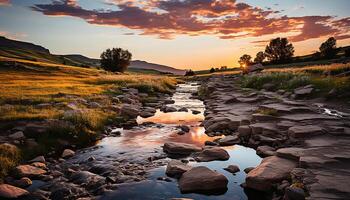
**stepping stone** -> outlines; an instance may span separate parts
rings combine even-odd
[[[312,137],[310,136],[320,135],[324,133],[324,131],[321,127],[312,125],[306,125],[304,126],[294,126],[288,129],[288,133],[290,137],[299,138]]]

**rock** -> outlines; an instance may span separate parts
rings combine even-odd
[[[218,132],[227,130],[229,126],[229,122],[227,121],[218,121],[220,122],[216,122],[212,124],[208,127],[206,129],[206,133]]]
[[[248,167],[244,169],[244,172],[247,174],[255,168],[253,167]]]
[[[234,135],[235,136],[229,135],[231,136],[225,136],[225,137],[218,140],[219,145],[222,146],[228,146],[240,143],[240,138],[239,140],[238,136]]]
[[[30,165],[35,167],[43,169],[47,169],[47,167],[45,163],[37,162],[33,162],[35,163],[31,163]]]
[[[13,139],[14,140],[19,140],[25,138],[24,133],[21,131],[19,131],[14,133],[10,135],[9,134],[9,138]]]
[[[132,118],[136,118],[139,114],[139,111],[136,107],[135,109],[135,105],[125,104],[121,107],[121,113],[124,117],[125,116]]]
[[[296,187],[290,186],[292,187],[287,187],[285,190],[284,200],[305,200],[305,193],[303,189]]]
[[[61,157],[63,158],[67,158],[71,157],[75,155],[75,152],[73,150],[69,149],[65,149],[62,154]]]
[[[230,165],[227,167],[223,169],[229,172],[234,174],[235,173],[240,171],[239,167],[236,165]]]
[[[270,91],[274,89],[275,88],[275,84],[271,83],[266,83],[264,84],[263,84],[262,88],[268,91]]]
[[[217,160],[228,160],[230,157],[226,150],[222,148],[218,147],[207,147],[201,152],[196,155],[195,160],[199,162],[207,162]]]
[[[166,106],[162,109],[161,110],[166,113],[171,112],[175,112],[178,110],[176,108],[168,106]]]
[[[168,164],[166,170],[166,174],[171,177],[179,177],[184,173],[191,169],[192,167],[188,165],[187,165],[182,162],[178,160],[171,160]]]
[[[196,115],[201,113],[201,112],[196,110],[192,110],[192,114]]]
[[[89,102],[89,107],[92,108],[101,108],[102,107],[99,103],[95,102],[91,102],[90,104]]]
[[[158,177],[157,180],[168,182],[172,182],[170,181],[172,180],[167,177]]]
[[[180,112],[188,112],[188,109],[184,107],[182,108],[181,108],[177,111]]]
[[[30,186],[31,184],[32,186],[32,180],[26,177],[22,177],[20,180],[16,180],[13,182],[15,186],[22,188],[25,188]]]
[[[70,178],[71,181],[76,184],[86,184],[93,185],[91,184],[96,183],[102,181],[104,182],[106,180],[103,177],[96,174],[92,173],[88,171],[78,171],[80,172],[73,173],[71,177]]]
[[[181,192],[185,193],[194,192],[213,192],[223,190],[227,190],[228,179],[223,175],[211,170],[206,167],[202,166],[198,166],[200,167],[195,167],[188,171],[184,173],[181,177],[179,181],[179,187],[181,191]]]
[[[32,178],[33,177],[37,177],[46,173],[46,170],[44,170],[40,168],[29,165],[20,165],[16,167],[14,171],[18,178],[19,177],[28,177]]]
[[[290,176],[290,172],[296,167],[297,167],[297,162],[275,156],[269,156],[271,157],[264,158],[261,163],[261,164],[251,171],[248,174],[246,178],[246,183],[247,187],[257,190],[262,191],[270,191],[275,183],[278,183],[286,179]]]
[[[182,135],[186,134],[186,132],[181,130],[182,131],[178,131],[177,133],[178,135]]]
[[[29,193],[28,191],[17,187],[6,184],[0,184],[0,195],[1,199],[15,199],[28,195]]]
[[[301,156],[303,155],[302,153],[304,149],[300,148],[291,147],[289,148],[284,148],[278,149],[276,153],[277,153],[277,156],[282,158],[291,159],[298,161]]]
[[[302,138],[309,137],[317,135],[320,135],[324,133],[324,131],[321,127],[313,125],[306,125],[302,126],[294,126],[289,128],[288,131],[289,136],[295,138]]]
[[[273,147],[267,146],[259,146],[256,151],[256,154],[262,157],[266,157],[276,155],[275,149]]]
[[[140,116],[144,118],[146,118],[154,116],[154,113],[144,111],[140,113]]]
[[[188,155],[194,152],[198,152],[202,150],[202,148],[196,146],[191,144],[182,143],[174,142],[168,142],[164,144],[163,149],[166,153],[173,154],[184,155]]]
[[[217,146],[218,144],[214,142],[210,141],[205,141],[204,145],[205,144],[207,146]]]
[[[300,87],[302,88],[297,88],[294,90],[294,94],[295,94],[297,98],[309,95],[313,92],[314,88],[310,87]]]
[[[164,99],[164,104],[174,104],[176,102],[174,100],[170,99],[166,99],[165,101]]]
[[[46,161],[44,156],[37,156],[37,157],[29,161],[28,162],[28,163],[32,163],[37,162],[45,163]]]
[[[252,132],[252,128],[251,130],[250,126],[246,126],[248,125],[244,126],[239,126],[237,130],[238,132],[238,136],[241,138],[249,138]]]
[[[185,132],[189,132],[190,131],[190,127],[185,125],[182,125],[177,127],[178,128]]]
[[[32,138],[37,138],[46,133],[47,129],[47,127],[43,125],[33,124],[27,124],[24,131],[24,135],[27,137]]]

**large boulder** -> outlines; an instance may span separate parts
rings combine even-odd
[[[203,149],[200,147],[198,147],[194,145],[190,144],[175,142],[168,142],[164,144],[163,149],[166,153],[173,154],[184,155],[188,155],[192,153],[201,151]]]
[[[214,171],[213,171],[208,168],[203,166],[198,166],[200,167],[195,167],[188,171],[184,173],[181,177],[179,181],[179,187],[181,191],[181,192],[185,193],[194,192],[215,192],[220,191],[227,190],[228,179],[223,175]]]
[[[122,106],[121,109],[121,113],[123,116],[127,116],[131,118],[136,118],[139,114],[139,110],[134,106],[127,104],[126,104]]]
[[[276,155],[275,148],[269,146],[263,145],[265,146],[259,146],[256,151],[256,154],[262,157],[266,157]]]
[[[75,152],[73,150],[69,149],[65,149],[62,154],[62,156],[61,154],[62,158],[67,158],[71,157],[75,155]]]
[[[240,140],[238,136],[234,135],[233,136],[231,135],[229,136],[224,136],[226,137],[219,139],[221,140],[218,140],[219,145],[222,146],[227,146],[234,145],[240,143]]]
[[[6,184],[0,184],[0,199],[15,199],[28,195],[29,193],[28,191],[17,187]]]
[[[249,172],[246,178],[246,183],[247,187],[257,190],[262,191],[267,191],[272,190],[273,184],[281,182],[283,180],[288,179],[292,170],[297,166],[297,162],[275,156],[269,156],[271,157],[264,158],[259,166]]]
[[[324,133],[324,131],[321,127],[313,125],[306,125],[302,126],[293,126],[288,129],[288,133],[290,137],[297,138],[302,138],[309,137],[317,135],[320,135]]]
[[[191,169],[192,167],[178,160],[171,160],[168,164],[166,170],[166,174],[171,177],[179,177],[184,173]]]
[[[20,165],[16,167],[14,171],[15,171],[15,174],[19,177],[37,177],[46,173],[46,170],[33,166],[29,165]]]
[[[195,157],[195,160],[199,162],[207,162],[217,160],[228,160],[230,157],[226,150],[222,148],[218,147],[207,147]]]

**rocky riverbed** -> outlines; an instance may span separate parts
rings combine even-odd
[[[282,91],[270,92],[265,90],[257,91],[241,88],[239,84],[239,77],[231,76],[218,76],[207,79],[202,89],[206,92],[203,98],[206,106],[205,119],[203,123],[207,134],[213,136],[225,134],[226,138],[214,140],[220,146],[239,144],[254,148],[260,156],[265,157],[259,165],[248,173],[243,187],[260,191],[273,196],[269,198],[278,199],[350,199],[350,188],[346,185],[350,177],[350,128],[349,107],[338,105],[334,108],[342,108],[341,112],[331,108],[327,102],[320,103],[320,99],[312,100],[301,100],[304,96],[299,96]],[[299,90],[294,93],[300,94]]]

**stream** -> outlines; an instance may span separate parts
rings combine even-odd
[[[117,189],[106,193],[99,198],[103,200],[114,199],[121,199],[125,200],[132,199],[155,200],[178,198],[207,199],[220,199],[243,200],[248,198],[240,184],[245,182],[245,178],[246,174],[243,170],[248,167],[256,167],[262,159],[256,154],[254,149],[248,148],[238,145],[223,147],[230,154],[230,159],[226,161],[196,162],[192,159],[186,158],[191,162],[187,163],[192,166],[205,166],[222,174],[229,178],[228,191],[217,194],[181,194],[177,184],[177,180],[172,178],[167,181],[157,179],[160,177],[166,177],[165,172],[166,164],[170,159],[163,153],[162,146],[165,142],[177,142],[188,143],[203,147],[205,141],[213,141],[216,137],[210,137],[205,134],[205,130],[200,125],[204,118],[205,107],[202,101],[191,98],[193,92],[196,92],[199,86],[197,83],[187,83],[183,84],[179,84],[172,98],[175,102],[172,106],[178,109],[186,107],[189,112],[175,112],[165,113],[158,110],[154,116],[147,118],[137,117],[138,126],[130,130],[117,129],[121,132],[121,136],[115,137],[106,137],[93,147],[83,151],[75,158],[74,162],[78,162],[92,156],[98,161],[107,165],[116,162],[127,162],[144,166],[147,170],[146,179],[138,182],[129,181],[125,183],[119,184]],[[222,169],[233,164],[239,166],[241,171],[234,175]],[[190,132],[183,135],[178,135],[178,125],[188,125],[190,128]],[[155,161],[153,165],[148,165],[150,157],[160,157],[160,159]],[[196,115],[192,114],[192,110],[200,111],[201,113]]]

